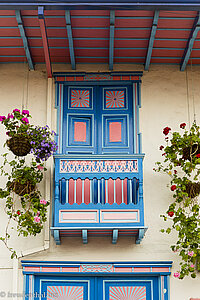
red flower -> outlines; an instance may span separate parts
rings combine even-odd
[[[161,150],[165,148],[164,147],[162,144],[159,149]]]
[[[168,214],[170,217],[173,217],[174,213],[173,211],[169,211]]]
[[[177,190],[176,189],[176,185],[172,185],[171,187],[171,191]]]
[[[163,134],[165,135],[169,135],[168,134],[171,129],[172,128],[166,127],[163,129]]]
[[[195,156],[198,158],[200,158],[200,153]]]
[[[19,215],[21,215],[20,210],[18,210],[17,213]]]
[[[177,174],[177,170],[174,170],[174,174]]]
[[[162,156],[165,156],[166,154],[167,153],[163,153]]]
[[[186,123],[181,123],[180,126],[180,128],[184,129],[186,125]]]

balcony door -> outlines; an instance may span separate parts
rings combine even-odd
[[[133,116],[134,112],[133,103],[132,86],[105,86],[64,86],[63,99],[63,154],[133,154],[134,150],[134,139]]]
[[[99,276],[97,277],[94,276],[90,277],[75,277],[57,278],[50,280],[46,278],[41,280],[42,288],[42,296],[46,295],[46,300],[159,300],[158,285],[158,277],[105,277]]]

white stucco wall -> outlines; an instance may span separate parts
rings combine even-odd
[[[190,111],[190,124],[193,119],[194,102],[197,122],[200,125],[200,67],[193,67],[193,72],[188,69],[189,99],[187,95],[186,72],[180,72],[178,66],[151,66],[150,71],[143,74],[142,81],[142,107],[140,111],[140,127],[142,134],[143,151],[145,155],[144,166],[144,190],[145,212],[145,225],[149,227],[145,237],[140,245],[134,244],[134,238],[120,237],[116,245],[111,244],[111,237],[97,238],[89,238],[89,243],[83,246],[81,238],[66,238],[61,240],[61,245],[57,247],[51,237],[49,250],[24,257],[24,259],[34,260],[99,261],[152,261],[173,260],[172,275],[178,268],[178,258],[176,254],[172,253],[169,247],[173,239],[173,235],[166,235],[159,232],[163,225],[163,220],[159,217],[161,213],[165,212],[173,196],[166,187],[168,177],[153,172],[154,162],[161,159],[161,153],[158,149],[164,140],[162,130],[166,125],[177,131],[181,122],[189,123],[188,116],[188,106]],[[24,66],[8,65],[1,65],[0,80],[0,115],[6,114],[14,108],[21,108],[23,95],[27,93],[27,75]],[[28,81],[28,102],[26,108],[30,110],[34,122],[42,125],[46,123],[47,113],[46,107],[47,95],[47,81],[43,66],[38,66],[35,71],[29,72]],[[192,297],[200,299],[200,276],[195,279],[186,278],[182,281],[175,279],[171,275],[170,286],[171,300],[188,300]],[[7,291],[12,290],[12,262],[9,258],[9,254],[4,245],[0,244],[0,287]],[[44,232],[36,238],[18,238],[14,236],[11,241],[15,248],[24,250],[42,246],[43,244]],[[107,71],[106,66],[89,66],[79,65],[76,71]],[[115,71],[124,70],[131,71],[142,70],[141,66],[116,66]],[[3,200],[0,204],[1,218],[0,235],[3,231],[3,225],[6,221],[6,217],[3,211]],[[2,145],[6,139],[1,125],[0,144],[0,152],[4,151]],[[54,66],[54,71],[70,71],[70,66]],[[22,292],[22,275],[20,269],[19,276],[18,289]],[[5,276],[5,272],[11,278],[8,282]],[[54,102],[54,97],[52,97],[52,107]],[[55,124],[55,117],[51,122]],[[52,116],[56,116],[54,110]]]

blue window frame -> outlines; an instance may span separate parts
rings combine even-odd
[[[94,86],[63,86],[63,128],[62,132],[63,142],[63,147],[62,152],[65,154],[115,154],[119,153],[130,154],[134,154],[134,132],[133,89],[131,85],[123,86],[123,85],[115,87],[111,85],[109,86],[100,85]]]

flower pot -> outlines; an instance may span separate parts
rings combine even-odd
[[[29,137],[25,137],[21,135],[17,135],[13,137],[6,142],[9,149],[17,156],[25,156],[29,153],[31,149],[31,145],[28,138]]]
[[[20,196],[24,196],[25,194],[29,194],[35,190],[35,185],[31,184],[30,181],[25,182],[27,183],[21,184],[23,183],[16,181],[12,181],[14,182],[8,182],[8,188]]]
[[[186,191],[188,195],[190,198],[194,198],[197,197],[200,193],[200,183],[196,183],[190,182],[186,185]]]
[[[191,162],[191,156],[197,156],[195,155],[200,154],[200,145],[196,144],[192,145],[192,147],[188,147],[183,149],[183,154],[182,158],[185,160],[190,160]]]

